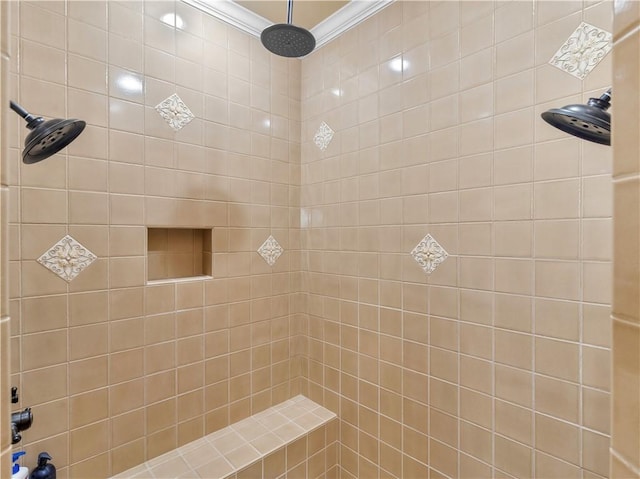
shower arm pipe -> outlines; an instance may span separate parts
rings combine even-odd
[[[292,14],[293,4],[293,0],[288,0],[287,11],[287,22],[288,24],[292,24]]]
[[[27,123],[27,128],[34,129],[38,124],[43,122],[44,120],[29,113],[23,108],[12,100],[10,100],[10,108],[24,119]]]
[[[612,90],[611,86],[607,91],[602,94],[599,98],[589,98],[588,104],[593,106],[597,106],[604,109],[605,111],[611,106]]]

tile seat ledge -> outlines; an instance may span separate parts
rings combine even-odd
[[[336,418],[336,414],[319,405],[301,394],[176,449],[149,460],[144,463],[113,476],[112,479],[173,478],[191,478],[224,479],[259,461],[271,453],[286,446]]]

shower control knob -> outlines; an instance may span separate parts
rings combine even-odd
[[[27,408],[23,411],[15,412],[11,414],[11,426],[12,444],[18,443],[22,438],[20,432],[30,428],[33,422],[33,416],[30,408]]]

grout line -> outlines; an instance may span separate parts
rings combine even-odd
[[[640,466],[634,464],[622,455],[622,454],[612,447],[610,447],[610,454],[614,457],[619,461],[628,469],[636,475],[640,477]]]

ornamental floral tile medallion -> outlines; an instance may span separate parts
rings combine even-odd
[[[582,22],[550,60],[550,64],[580,79],[584,79],[598,64],[607,54],[612,48],[612,34],[587,23]]]
[[[263,258],[269,266],[273,266],[277,260],[283,252],[283,249],[271,234],[264,243],[259,247],[258,252]]]
[[[333,138],[334,132],[327,124],[323,121],[316,132],[314,138],[314,142],[320,150],[325,150],[328,146]]]
[[[410,253],[416,262],[421,266],[425,273],[430,274],[448,257],[448,253],[444,249],[430,234],[427,234],[416,246]]]
[[[94,261],[98,258],[95,255],[69,235],[66,235],[41,256],[36,260],[42,265],[50,270],[59,276],[67,282],[71,281]]]
[[[191,111],[177,94],[173,94],[156,106],[155,108],[164,120],[168,123],[170,127],[177,131],[181,129],[195,118]]]

